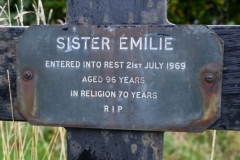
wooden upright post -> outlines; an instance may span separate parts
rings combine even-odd
[[[99,159],[140,159],[145,160],[149,159],[160,160],[163,158],[163,132],[150,132],[124,131],[80,129],[71,128],[67,128],[68,154],[68,159],[77,159],[81,160],[92,159],[90,160]],[[128,25],[130,24],[147,25],[149,24],[170,25],[166,17],[166,0],[113,0],[109,1],[103,0],[96,1],[92,0],[87,1],[83,0],[67,0],[67,20],[68,24],[83,25],[109,25],[124,24]]]
[[[70,24],[85,25],[83,24],[94,25],[99,25],[122,24],[137,24],[141,25],[146,24],[151,24],[166,25],[170,24],[167,19],[167,0],[129,0],[131,1],[125,0],[113,0],[109,1],[105,0],[86,0],[88,1],[80,0],[67,0],[67,22]]]

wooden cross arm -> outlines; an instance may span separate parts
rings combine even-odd
[[[10,84],[11,90],[12,103],[14,116],[14,120],[19,121],[24,121],[24,120],[17,110],[17,96],[16,89],[17,91],[16,84],[16,69],[17,55],[16,48],[18,37],[24,32],[27,27],[1,27],[0,30],[0,120],[3,120],[12,121],[12,114],[10,96],[9,88],[9,84]],[[9,78],[8,80],[8,75],[7,73],[9,70]]]
[[[240,26],[224,26],[218,25],[220,26],[208,26],[213,29],[224,42],[224,56],[223,77],[221,107],[221,111],[222,111],[220,119],[212,125],[209,129],[232,130],[240,130]],[[10,97],[9,86],[10,84],[11,90],[12,104],[13,108],[14,118],[15,121],[25,121],[22,117],[17,111],[16,76],[16,61],[17,63],[16,46],[18,37],[23,33],[26,27],[1,27],[0,30],[0,120],[12,121],[12,113]],[[9,79],[8,76],[8,70],[9,72]]]

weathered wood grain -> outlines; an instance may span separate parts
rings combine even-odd
[[[10,104],[9,83],[7,74],[7,70],[9,70],[10,79],[10,83],[12,96],[14,111],[13,109],[14,115],[14,120],[24,120],[18,113],[16,109],[17,106],[16,101],[16,96],[17,98],[16,91],[16,56],[17,58],[16,51],[17,39],[24,31],[26,27],[1,27],[0,30],[0,119],[3,120],[12,120],[11,106]]]
[[[240,26],[211,26],[211,27],[218,35],[224,42],[224,60],[223,77],[222,92],[221,111],[222,111],[220,119],[209,128],[213,129],[234,130],[240,130]]]
[[[101,0],[95,1],[89,0],[91,1],[81,0],[67,0],[67,22],[70,24],[91,24],[98,25],[121,24],[169,24],[167,18],[167,14],[166,10],[167,0],[129,0],[131,1],[125,0]]]

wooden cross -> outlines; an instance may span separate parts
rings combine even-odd
[[[163,145],[163,132],[130,131],[108,130],[87,129],[75,128],[67,128],[68,159],[85,159],[83,158],[100,159],[162,159]],[[109,1],[103,0],[97,1],[71,0],[67,0],[67,23],[74,25],[112,25],[116,24],[131,25],[152,25],[156,24],[171,25],[166,18],[166,0],[134,0],[130,1],[122,0],[113,0]],[[222,130],[240,130],[240,66],[240,26],[236,25],[232,26],[228,25],[211,25],[209,26],[224,42],[224,56],[222,82],[221,115],[219,119],[207,129]],[[16,48],[18,40],[27,27],[1,27],[0,30],[0,113],[0,119],[6,121],[26,121],[17,111],[17,97],[16,88],[17,50]],[[7,71],[9,71],[10,81],[8,79]],[[11,102],[13,106],[13,112],[11,106]],[[135,152],[136,146],[138,150]],[[9,91],[9,84],[11,88]]]

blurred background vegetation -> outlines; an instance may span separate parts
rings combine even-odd
[[[177,24],[211,24],[215,25],[222,24],[239,24],[240,22],[240,14],[239,10],[240,10],[239,0],[170,0],[168,4],[168,18],[170,22]]]
[[[66,131],[62,128],[30,126],[28,123],[14,122],[0,122],[0,159],[13,160],[35,160],[39,159],[58,160],[62,160],[66,159],[66,141],[65,137]],[[165,133],[164,142],[164,156],[165,160],[234,160],[240,159],[240,132],[232,131],[217,131],[217,133],[213,131],[206,131],[203,133],[181,133],[169,132]],[[216,25],[221,24],[232,25],[240,23],[240,6],[237,0],[170,0],[168,4],[168,17],[169,21],[175,24],[211,24]],[[46,20],[46,24],[54,24],[66,21],[65,20],[66,10],[66,0],[15,0],[0,0],[0,22],[4,25],[9,25],[8,14],[8,1],[9,5],[12,25],[20,25],[21,16],[18,15],[23,13],[23,24],[26,25],[39,24],[40,20],[36,20],[43,15],[42,12],[39,1],[41,2],[44,9],[44,13],[47,20],[50,15],[50,21]],[[214,133],[216,133],[216,140],[212,144]],[[39,9],[38,14],[36,13],[36,9]],[[19,16],[18,21],[16,20],[16,16]],[[212,153],[215,153],[211,159]],[[215,147],[211,145],[215,143]]]
[[[214,24],[212,25],[221,24],[240,24],[240,9],[239,0],[170,0],[168,4],[168,17],[169,21],[175,24]],[[58,19],[64,20],[66,13],[66,0],[42,0],[46,16],[47,18],[52,8],[53,10],[52,16],[50,24],[56,24]],[[13,18],[17,15],[17,12],[15,4],[20,7],[21,0],[9,0],[11,5],[11,12]],[[34,11],[33,4],[36,3],[34,0],[23,0],[24,6],[24,11]],[[24,25],[28,25],[35,24],[36,19],[34,14],[27,14],[24,20]],[[0,0],[0,5],[3,6],[7,0]]]

